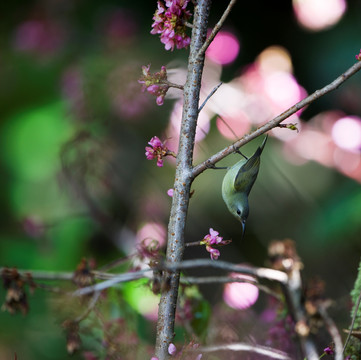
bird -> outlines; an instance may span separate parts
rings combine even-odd
[[[256,180],[259,171],[260,163],[260,158],[266,143],[268,136],[267,134],[265,138],[252,156],[248,158],[238,151],[244,158],[239,161],[228,169],[224,177],[222,184],[222,197],[230,213],[236,217],[242,223],[242,239],[245,232],[245,224],[249,214],[249,207],[248,196]]]

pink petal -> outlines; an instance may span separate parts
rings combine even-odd
[[[158,106],[159,106],[163,105],[164,101],[164,95],[160,95],[156,98],[156,102]]]
[[[168,353],[171,355],[175,355],[177,350],[175,345],[172,343],[170,343],[168,349]]]

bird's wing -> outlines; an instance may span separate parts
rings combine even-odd
[[[260,157],[268,137],[267,135],[260,147],[258,147],[254,154],[241,166],[235,178],[234,183],[234,187],[237,192],[244,192],[248,195],[257,177],[259,169],[260,163]]]
[[[259,170],[260,160],[260,156],[255,153],[252,157],[248,159],[246,163],[240,168],[235,178],[234,183],[234,187],[237,192],[244,192],[248,195],[256,179]]]

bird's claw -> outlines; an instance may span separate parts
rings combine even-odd
[[[239,154],[247,160],[248,160],[248,157],[243,154],[238,148],[237,150],[234,151]]]
[[[207,162],[206,165],[207,168],[210,169],[218,169],[216,170],[221,169],[227,169],[227,167],[216,167],[215,164]]]

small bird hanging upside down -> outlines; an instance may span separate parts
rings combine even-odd
[[[229,168],[223,180],[222,187],[222,197],[229,210],[242,224],[242,239],[245,231],[245,223],[249,214],[248,196],[256,180],[259,171],[260,163],[260,157],[265,146],[268,136],[267,134],[261,145],[250,158],[246,158],[239,161],[236,164]]]

